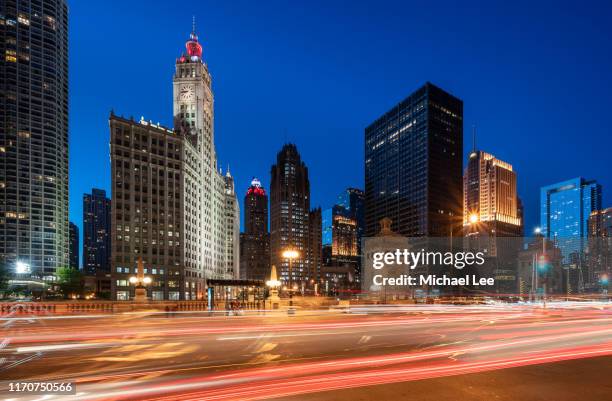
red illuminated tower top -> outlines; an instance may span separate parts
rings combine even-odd
[[[254,179],[251,181],[251,185],[248,189],[247,192],[247,196],[252,194],[258,196],[266,196],[265,191],[262,186],[260,181],[256,178],[252,178]]]
[[[202,47],[198,40],[195,27],[195,18],[194,16],[192,31],[190,35],[190,39],[186,42],[186,46],[187,54],[183,54],[178,61],[182,63],[189,62],[196,62],[202,60]]]

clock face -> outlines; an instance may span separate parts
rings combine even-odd
[[[184,85],[180,87],[179,92],[179,96],[180,100],[193,100],[195,94],[194,91],[194,85]]]

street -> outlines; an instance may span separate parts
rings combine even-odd
[[[472,388],[479,377],[494,377],[503,382],[505,372],[546,372],[542,369],[563,370],[563,364],[579,363],[588,370],[591,362],[607,375],[612,374],[612,304],[593,302],[566,302],[543,305],[507,304],[465,306],[425,305],[395,306],[352,306],[350,310],[300,310],[292,317],[283,311],[227,316],[223,313],[194,312],[174,313],[145,312],[104,315],[41,316],[2,319],[2,397],[9,399],[41,399],[41,395],[18,394],[7,390],[9,382],[30,381],[76,382],[77,395],[47,395],[44,400],[129,400],[144,399],[167,400],[247,400],[270,399],[308,400],[383,400],[390,397],[389,388],[422,388],[413,399],[451,399],[454,393],[441,391],[444,386],[432,385],[430,391],[421,392],[426,383],[437,381],[456,384],[469,377]],[[563,392],[564,399],[580,399],[582,391],[578,385]],[[564,374],[554,373],[560,386],[564,383]],[[426,398],[424,394],[439,394],[438,398]]]

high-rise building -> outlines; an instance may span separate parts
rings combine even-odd
[[[519,204],[517,192],[517,176],[511,164],[498,159],[491,154],[475,150],[470,153],[467,166],[465,170],[464,180],[463,224],[466,233],[486,233],[491,236],[502,237],[513,237],[520,236],[522,232],[522,220],[519,214]]]
[[[405,236],[449,236],[451,229],[460,232],[460,224],[452,224],[462,217],[462,204],[463,102],[457,98],[430,83],[426,84],[402,101],[365,129],[365,236],[374,236],[378,231],[379,221],[386,217],[391,219],[393,231]]]
[[[69,264],[70,268],[75,269],[79,269],[79,231],[78,226],[71,222],[69,222]]]
[[[93,188],[91,194],[83,194],[83,269],[86,274],[90,275],[94,275],[98,272],[110,273],[111,239],[110,235],[111,225],[111,200],[107,198],[104,190]]]
[[[601,289],[608,290],[612,289],[610,278],[612,275],[612,207],[601,210],[593,211],[589,217],[588,224],[588,268],[586,276],[584,279],[586,289],[591,291]]]
[[[345,208],[349,216],[356,220],[357,228],[357,245],[360,254],[361,244],[361,239],[362,239],[365,227],[364,214],[364,193],[362,190],[355,188],[348,188],[339,194],[337,204]]]
[[[318,281],[320,275],[322,263],[322,217],[321,208],[320,207],[311,210],[308,215],[308,232],[307,255],[307,274],[306,278],[303,282],[304,285],[311,287]]]
[[[281,280],[285,283],[289,283],[289,260],[281,256],[285,250],[294,250],[298,252],[298,257],[291,261],[291,283],[307,282],[314,278],[313,273],[309,268],[309,252],[308,248],[309,236],[310,188],[307,167],[301,159],[296,146],[292,144],[285,144],[277,156],[276,164],[271,167],[270,208],[270,256],[271,264],[276,266]]]
[[[589,217],[588,224],[588,236],[594,238],[612,238],[612,207],[601,210],[596,210],[591,213]]]
[[[112,291],[114,299],[128,299],[134,291],[128,280],[139,258],[143,259],[147,273],[154,279],[149,288],[152,299],[191,300],[205,298],[206,279],[231,279],[238,273],[239,256],[237,250],[239,232],[237,222],[239,212],[231,176],[224,176],[217,166],[213,127],[214,112],[210,73],[202,57],[202,47],[194,31],[186,43],[186,51],[176,60],[173,81],[173,104],[174,130],[144,120],[136,121],[110,115],[113,199],[112,218],[113,241],[112,246]]]
[[[0,50],[2,57],[0,70],[0,256],[16,273],[40,279],[51,279],[57,268],[69,265],[68,177],[68,8],[65,0],[5,0],[0,3]]]
[[[260,182],[257,178],[253,178],[244,198],[244,231],[240,237],[240,274],[242,279],[259,280],[266,280],[270,272],[270,250],[268,226],[268,198],[265,191]]]
[[[240,279],[240,255],[239,251],[240,243],[240,209],[235,190],[235,185],[228,166],[225,176],[225,194],[226,242],[225,240],[226,253],[225,257],[227,267],[226,276],[231,278]]]
[[[517,192],[517,176],[511,164],[496,158],[490,153],[474,150],[470,153],[464,175],[463,222],[464,234],[469,237],[469,243],[472,248],[477,247],[487,255],[485,264],[470,272],[483,277],[494,277],[497,292],[514,293],[517,289],[517,272],[516,259],[521,248],[522,242],[519,238],[512,239],[508,237],[521,237],[523,232]]]
[[[325,264],[336,264],[338,257],[358,257],[358,225],[357,220],[350,211],[343,206],[339,205],[335,205],[331,208],[323,210],[322,215],[322,245],[324,249],[324,260],[327,259]]]
[[[540,217],[541,231],[544,236],[554,241],[561,250],[565,262],[569,262],[571,254],[581,253],[585,249],[588,230],[588,219],[592,212],[601,209],[602,190],[600,185],[593,180],[589,181],[579,177],[541,188],[540,201],[541,212]]]

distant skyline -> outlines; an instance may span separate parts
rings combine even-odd
[[[477,125],[477,147],[512,164],[518,175],[518,190],[526,209],[526,235],[539,223],[539,187],[580,176],[598,181],[603,187],[603,207],[612,206],[612,176],[610,170],[611,133],[607,120],[612,104],[612,57],[610,53],[612,5],[605,2],[559,6],[557,2],[498,4],[407,4],[403,2],[307,2],[301,4],[278,1],[196,2],[178,7],[175,2],[134,1],[70,2],[70,219],[82,229],[82,195],[94,188],[110,190],[109,137],[108,118],[111,108],[119,115],[140,117],[172,127],[172,77],[175,59],[183,50],[195,14],[197,29],[212,76],[215,96],[215,135],[220,168],[230,166],[240,200],[256,175],[269,190],[270,169],[284,142],[295,143],[310,172],[312,206],[331,207],[342,188],[363,187],[364,128],[428,80],[464,100],[464,159],[472,147],[471,126]]]

